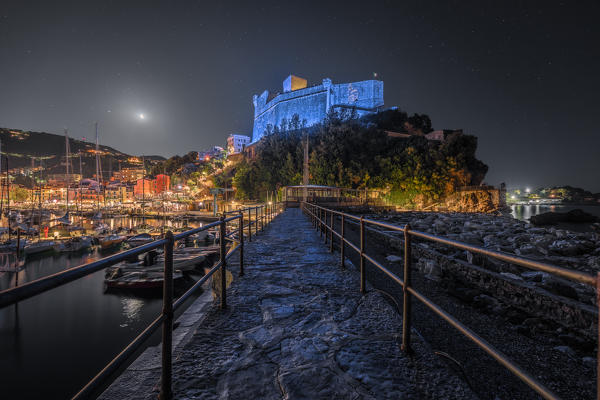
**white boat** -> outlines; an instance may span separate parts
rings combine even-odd
[[[39,241],[30,243],[24,246],[24,254],[29,255],[38,254],[49,251],[53,251],[56,243],[53,241],[47,241]]]
[[[150,234],[146,233],[140,233],[127,239],[126,242],[132,247],[136,247],[150,242],[154,240],[152,236]]]

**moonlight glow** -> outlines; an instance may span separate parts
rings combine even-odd
[[[146,118],[145,114],[141,113],[138,115],[138,118],[141,120],[145,120]]]

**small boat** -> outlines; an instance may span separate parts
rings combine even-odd
[[[39,254],[50,251],[53,251],[56,243],[53,241],[49,241],[43,240],[45,241],[40,241],[34,242],[27,244],[24,248],[24,253],[27,255]]]
[[[132,247],[136,247],[150,242],[154,240],[152,236],[148,233],[140,233],[127,239],[126,242]]]
[[[198,266],[201,266],[204,262],[206,258],[203,254],[195,253],[182,253],[175,251],[173,254],[173,269],[178,270],[184,272],[188,272],[196,270]],[[164,254],[162,254],[157,256],[156,260],[156,264],[162,266],[164,263]]]
[[[105,223],[100,222],[94,226],[94,230],[99,233],[104,233],[109,231],[110,229],[109,225],[108,225]]]
[[[164,273],[161,271],[147,271],[143,270],[135,271],[125,271],[119,268],[115,268],[112,272],[105,280],[104,282],[107,288],[117,289],[138,290],[158,289],[163,287],[164,277]],[[180,272],[173,272],[173,281],[175,282],[183,278],[183,274]]]
[[[107,236],[99,239],[99,243],[102,249],[106,249],[119,245],[124,242],[126,238],[125,236],[117,235],[109,235]]]
[[[97,212],[92,216],[92,220],[94,220],[98,221],[103,219],[102,213],[101,212]]]
[[[72,238],[65,241],[60,242],[55,245],[55,250],[61,252],[75,252],[87,250],[92,247],[92,238],[88,236],[78,236]]]
[[[64,216],[61,217],[56,219],[56,222],[58,222],[65,225],[69,225],[71,224],[69,212],[66,212]]]

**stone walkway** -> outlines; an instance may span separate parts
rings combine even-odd
[[[278,217],[246,247],[246,276],[237,278],[237,267],[231,267],[235,280],[228,290],[228,310],[220,311],[216,302],[202,311],[202,318],[191,326],[184,323],[174,333],[180,339],[175,343],[173,369],[173,390],[177,399],[470,399],[475,397],[466,385],[435,356],[417,334],[413,334],[414,355],[407,357],[400,349],[401,319],[395,309],[384,300],[381,294],[369,287],[367,295],[360,295],[358,272],[350,265],[345,271],[339,267],[339,253],[330,254],[309,222],[297,209],[290,209]],[[156,399],[159,384],[160,349],[155,349],[139,358],[104,394],[102,398]]]

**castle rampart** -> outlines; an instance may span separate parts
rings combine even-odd
[[[383,82],[375,80],[338,84],[333,84],[330,78],[323,79],[322,84],[310,87],[305,87],[307,81],[290,75],[284,82],[284,92],[271,97],[269,91],[264,91],[260,96],[254,95],[253,100],[255,110],[252,142],[256,142],[263,136],[269,125],[273,127],[281,125],[283,120],[290,121],[296,113],[299,117],[302,125],[307,127],[314,125],[323,121],[331,109],[354,109],[359,116],[379,111],[383,104]]]

